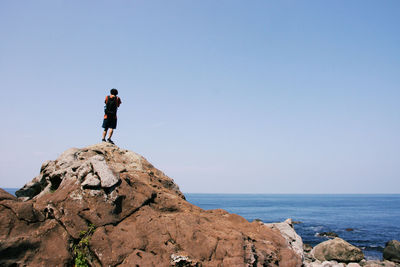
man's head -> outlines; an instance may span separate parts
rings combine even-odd
[[[110,90],[110,93],[115,96],[118,95],[118,90],[114,88]]]

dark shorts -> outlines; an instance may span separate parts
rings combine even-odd
[[[112,129],[116,129],[117,123],[117,119],[115,118],[106,118],[108,119],[104,119],[103,122],[102,127],[105,129],[111,128]]]

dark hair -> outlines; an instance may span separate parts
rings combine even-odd
[[[118,90],[114,88],[110,90],[110,92],[111,94],[116,96],[117,94],[118,96]]]

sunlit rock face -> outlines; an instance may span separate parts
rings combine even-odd
[[[261,222],[249,222],[240,216],[221,210],[206,211],[187,202],[174,181],[159,170],[155,168],[143,157],[135,153],[107,143],[102,143],[80,149],[69,149],[54,161],[48,161],[43,164],[39,175],[17,192],[17,198],[0,189],[0,266],[73,266],[76,256],[74,249],[89,228],[95,228],[87,237],[87,254],[85,259],[92,266],[289,266],[302,266],[301,257],[291,247],[278,229],[267,227]]]

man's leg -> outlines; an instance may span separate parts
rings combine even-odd
[[[113,130],[115,130],[111,128],[110,130],[108,139],[112,139],[111,138],[113,134]]]
[[[102,140],[105,140],[106,135],[108,130],[108,128],[105,128],[102,135]],[[112,130],[112,129],[111,128],[111,130]]]

